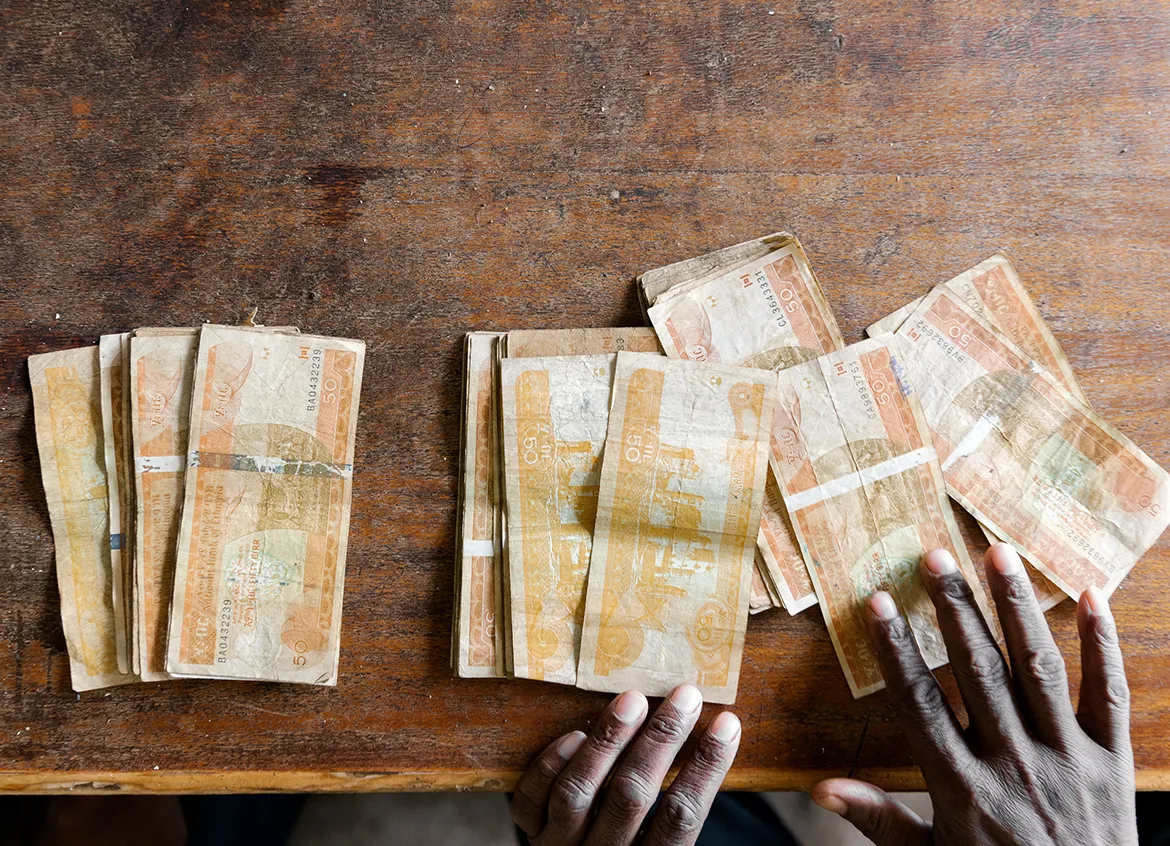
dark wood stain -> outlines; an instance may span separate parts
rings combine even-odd
[[[416,0],[402,3],[168,2],[17,0],[4,10],[0,204],[0,543],[0,788],[161,790],[505,788],[545,741],[592,719],[608,697],[528,681],[457,681],[448,672],[462,332],[483,329],[636,324],[640,316],[631,278],[641,270],[784,227],[800,234],[847,338],[860,339],[864,325],[1001,248],[1008,251],[1066,349],[1094,406],[1164,465],[1170,464],[1166,267],[1170,251],[1170,18],[1155,0],[1122,0],[1103,15],[1096,5],[847,0],[665,4]],[[25,357],[138,326],[238,320],[245,305],[259,306],[262,322],[366,339],[369,349],[359,430],[339,687],[330,689],[207,682],[144,685],[77,697],[68,688],[49,530],[35,451]],[[852,701],[818,613],[772,612],[750,621],[738,704],[746,737],[729,785],[805,788],[824,774],[849,772],[900,787],[919,780],[882,695]],[[1131,680],[1139,785],[1170,787],[1170,623],[1158,612],[1170,595],[1170,541],[1160,541],[1115,595]],[[1048,615],[1067,657],[1077,662],[1074,610],[1069,602]],[[984,548],[968,518],[959,518],[974,553]]]

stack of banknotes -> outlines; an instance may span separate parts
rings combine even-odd
[[[205,326],[198,328],[150,328],[102,336],[98,345],[29,356],[37,440],[55,545],[57,576],[73,689],[82,691],[133,682],[185,678],[247,679],[332,685],[336,683],[355,433],[364,357],[363,342],[299,334],[297,328]]]
[[[1110,593],[1163,531],[1170,516],[1169,477],[1144,452],[1090,409],[1067,360],[1005,256],[996,254],[868,328],[869,340],[847,345],[797,238],[779,233],[650,271],[637,280],[649,328],[476,332],[466,338],[453,665],[460,677],[525,677],[609,692],[633,688],[658,696],[684,681],[698,685],[709,702],[734,702],[749,613],[783,606],[791,615],[818,604],[850,689],[859,698],[884,686],[864,625],[863,602],[878,589],[892,593],[931,668],[947,663],[946,651],[917,567],[926,550],[950,549],[991,621],[984,594],[955,521],[948,495],[974,516],[989,540],[1004,540],[1019,549],[1045,609],[1094,585]]]

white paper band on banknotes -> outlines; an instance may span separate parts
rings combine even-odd
[[[174,473],[183,470],[187,463],[187,457],[180,455],[168,455],[164,456],[143,456],[136,458],[135,465],[136,472],[140,474],[153,473]]]
[[[493,557],[497,551],[497,545],[494,540],[488,539],[468,539],[464,541],[462,551],[464,556],[483,557]]]
[[[942,463],[941,468],[944,473],[950,469],[957,461],[975,452],[990,433],[999,426],[1001,421],[999,416],[989,411],[980,417],[968,433],[962,437],[956,446]]]
[[[937,459],[933,446],[926,446],[898,456],[836,479],[822,485],[790,495],[786,499],[790,511],[796,511],[892,476]]]
[[[237,454],[192,451],[188,456],[186,467],[191,468],[202,466],[223,469],[240,470],[281,475],[316,476],[331,476],[351,480],[353,471],[352,465],[339,463]]]

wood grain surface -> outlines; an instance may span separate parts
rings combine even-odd
[[[864,325],[1001,248],[1006,250],[1065,348],[1093,405],[1163,465],[1170,464],[1170,348],[1170,7],[1157,0],[969,3],[965,0],[625,3],[410,0],[403,2],[17,0],[0,10],[0,156],[0,758],[0,788],[16,790],[359,790],[508,787],[530,758],[556,734],[587,725],[608,697],[530,681],[457,681],[449,670],[462,333],[469,330],[638,324],[633,276],[642,270],[782,228],[800,235],[848,340],[860,340]],[[143,325],[236,321],[252,305],[264,322],[365,339],[369,347],[358,437],[339,685],[334,689],[218,682],[151,684],[77,696],[70,691],[25,357]],[[818,612],[772,612],[751,619],[737,706],[746,736],[729,787],[803,789],[825,775],[852,773],[900,788],[921,783],[882,694],[853,701]],[[1140,786],[1170,788],[1170,543],[1164,538],[1136,567],[1114,599],[1133,690],[1134,734]],[[1067,658],[1078,656],[1071,602],[1048,615]],[[983,550],[970,518],[959,515],[974,554]]]

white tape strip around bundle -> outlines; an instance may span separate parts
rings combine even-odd
[[[463,544],[463,555],[474,557],[494,557],[496,550],[496,546],[494,540],[484,540],[465,540]]]
[[[975,424],[972,428],[960,441],[942,464],[941,469],[945,472],[959,460],[973,453],[993,430],[999,426],[1000,418],[992,413],[985,413]]]
[[[926,446],[908,453],[903,454],[831,481],[825,484],[798,493],[785,499],[790,511],[796,511],[892,476],[936,459],[936,454],[933,446]]]
[[[135,461],[136,473],[143,474],[161,472],[178,472],[185,469],[187,464],[187,456],[177,455],[169,455],[165,456],[147,456],[137,457]]]

